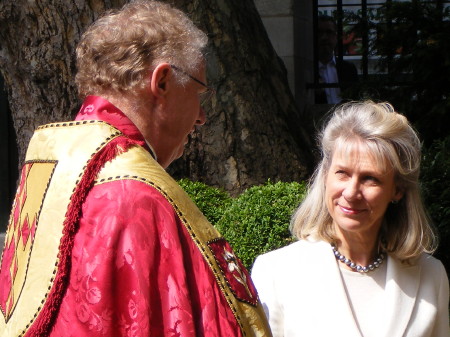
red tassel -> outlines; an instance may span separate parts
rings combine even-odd
[[[132,146],[138,143],[124,136],[119,136],[108,143],[101,149],[88,161],[83,175],[81,179],[78,183],[70,201],[63,225],[63,234],[59,248],[59,261],[57,273],[54,280],[52,288],[49,293],[43,307],[38,316],[24,336],[27,337],[40,337],[49,335],[59,311],[59,309],[69,283],[71,267],[71,258],[75,235],[78,231],[82,205],[88,193],[92,187],[99,172],[106,162],[110,161],[121,153],[125,152]]]

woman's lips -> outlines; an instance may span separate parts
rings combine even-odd
[[[365,210],[360,210],[352,208],[341,206],[343,205],[338,205],[342,211],[344,213],[349,215],[353,215],[358,214],[363,212]]]

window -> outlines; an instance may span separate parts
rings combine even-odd
[[[417,80],[417,64],[417,59],[421,53],[421,45],[432,44],[436,36],[442,36],[441,32],[448,31],[450,20],[450,0],[315,0],[313,8],[314,60],[315,67],[314,82],[309,87],[317,90],[323,88],[342,88],[341,80],[333,82],[324,82],[319,63],[323,49],[319,41],[324,35],[320,31],[321,19],[324,15],[332,18],[335,22],[336,36],[336,44],[334,50],[334,54],[337,64],[341,62],[353,64],[357,68],[359,82],[358,87],[370,87],[377,91],[380,85],[384,88],[391,87],[406,86]],[[354,90],[355,97],[349,97],[356,99],[361,97]]]

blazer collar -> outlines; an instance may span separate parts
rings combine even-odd
[[[326,292],[318,296],[326,296],[321,303],[332,303],[321,309],[324,313],[324,317],[333,317],[333,330],[339,332],[336,336],[349,336],[362,337],[356,322],[349,302],[347,297],[345,288],[335,256],[332,251],[330,244],[322,241],[316,242],[312,246],[315,251],[312,256],[315,256],[315,260],[321,263],[314,263],[315,272],[322,276]]]
[[[419,263],[412,265],[403,264],[395,258],[388,256],[387,261],[386,290],[385,290],[386,310],[384,314],[385,316],[382,322],[386,322],[385,328],[386,332],[382,336],[401,336],[406,329],[412,313],[419,288],[420,278],[416,276],[420,273],[420,267]]]

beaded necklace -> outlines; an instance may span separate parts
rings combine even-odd
[[[383,262],[385,257],[383,253],[380,253],[373,263],[366,266],[357,265],[357,264],[353,262],[338,251],[334,244],[331,244],[332,249],[335,256],[338,261],[345,264],[354,270],[355,270],[361,273],[367,273],[374,270],[380,266]]]

